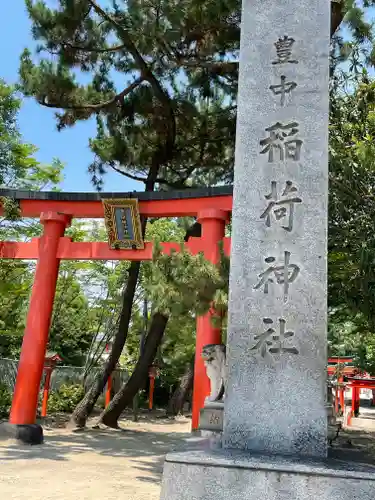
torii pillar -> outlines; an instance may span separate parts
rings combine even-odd
[[[37,263],[24,336],[23,340],[10,416],[10,424],[23,425],[35,424],[40,384],[43,372],[44,362],[48,338],[60,261],[58,257],[58,250],[60,238],[64,236],[65,229],[71,224],[71,216],[53,212],[45,212],[41,214],[40,220],[44,227],[43,235],[39,239],[39,258]]]
[[[221,328],[215,328],[212,323],[211,319],[215,312],[212,310],[203,316],[197,317],[196,340],[193,395],[192,430],[198,429],[200,408],[203,408],[205,399],[210,394],[210,383],[207,376],[203,358],[201,357],[203,347],[208,344],[221,344]],[[222,210],[212,209],[207,209],[199,212],[197,220],[201,224],[202,232],[201,236],[205,258],[214,264],[218,263],[220,259],[219,241],[222,241],[225,235],[225,226],[228,219],[228,214]]]

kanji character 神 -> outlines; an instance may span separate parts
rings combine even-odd
[[[283,74],[281,77],[281,83],[278,85],[272,85],[269,87],[272,92],[276,95],[280,95],[280,102],[281,106],[284,106],[285,102],[285,95],[291,93],[291,91],[297,87],[297,83],[293,82],[286,82],[286,78]]]
[[[264,318],[263,323],[269,327],[263,334],[255,335],[254,340],[259,341],[250,349],[260,351],[261,356],[264,357],[267,351],[271,354],[278,354],[282,353],[299,354],[297,347],[284,347],[284,340],[294,336],[294,331],[286,331],[286,321],[280,317],[279,322],[279,333],[276,333],[275,329],[270,326],[275,322],[270,318]]]
[[[292,52],[292,48],[295,42],[293,38],[286,36],[282,37],[284,38],[280,38],[274,43],[276,50],[277,56],[277,60],[272,62],[273,65],[289,63],[297,65],[298,61],[294,59],[290,59]]]
[[[264,293],[268,295],[269,289],[269,284],[274,282],[273,276],[276,280],[276,283],[284,285],[284,301],[286,301],[288,296],[289,284],[295,281],[301,269],[296,264],[290,264],[290,252],[286,251],[284,253],[284,264],[278,266],[272,265],[268,267],[265,271],[257,276],[261,279],[254,287],[254,289],[258,289],[264,286]],[[265,258],[265,262],[270,264],[275,262],[275,257],[270,257]]]
[[[286,198],[289,194],[297,192],[297,189],[291,181],[286,181],[284,190],[281,195],[280,199],[278,199],[276,181],[271,181],[271,192],[269,195],[265,195],[265,198],[270,201],[266,209],[259,218],[264,219],[267,227],[271,227],[271,215],[274,214],[276,220],[278,221],[284,218],[288,217],[288,224],[281,227],[289,232],[293,230],[294,212],[294,204],[302,202],[301,198],[294,196],[296,197]]]
[[[274,152],[278,150],[280,162],[285,160],[283,159],[290,159],[299,162],[301,149],[303,141],[295,138],[288,140],[284,140],[290,137],[294,136],[299,132],[298,127],[299,126],[297,122],[293,122],[284,126],[281,122],[277,122],[277,123],[265,129],[270,135],[269,137],[260,141],[260,145],[266,147],[259,153],[264,154],[268,153],[268,162],[272,163],[275,158]]]

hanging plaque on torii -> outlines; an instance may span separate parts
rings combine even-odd
[[[144,249],[144,244],[142,234],[140,218],[137,199],[121,199],[115,200],[107,199],[103,199],[105,225],[107,230],[109,244],[112,249]]]

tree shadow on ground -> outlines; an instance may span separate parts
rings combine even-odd
[[[130,459],[131,466],[146,474],[136,478],[141,481],[160,483],[165,455],[171,451],[204,447],[203,439],[193,437],[191,433],[169,432],[152,432],[140,430],[121,429],[117,430],[109,429],[90,429],[79,432],[70,432],[65,430],[45,431],[45,443],[41,446],[30,446],[19,444],[13,441],[0,442],[0,462],[20,460],[36,460],[69,461],[79,454],[97,454],[99,467],[100,463],[100,456],[121,457]]]
[[[328,448],[328,457],[347,462],[354,462],[368,465],[375,466],[375,432],[367,432],[363,430],[353,430],[345,429],[340,432],[338,438],[333,442],[333,446]]]
[[[101,457],[115,457],[128,459],[127,465],[139,471],[136,476],[137,480],[149,483],[160,483],[165,455],[171,451],[178,451],[186,449],[198,449],[207,446],[207,442],[186,432],[164,432],[169,426],[159,421],[160,430],[144,431],[141,423],[139,429],[89,429],[82,432],[70,432],[66,430],[45,431],[45,445],[32,447],[9,441],[0,442],[0,462],[20,460],[35,460],[43,463],[44,460],[63,462],[73,460],[80,454],[95,455],[95,460],[99,467],[103,465],[108,466],[108,462],[101,461]],[[341,432],[339,437],[334,443],[333,447],[329,449],[329,456],[346,462],[354,461],[375,466],[375,433],[352,430],[346,430]]]

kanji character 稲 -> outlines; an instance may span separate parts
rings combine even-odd
[[[299,162],[301,149],[303,141],[299,139],[293,138],[299,132],[298,128],[299,126],[297,122],[293,122],[284,126],[281,122],[278,122],[264,130],[269,133],[269,137],[260,141],[260,145],[265,147],[260,153],[264,154],[268,153],[268,162],[272,163],[275,158],[275,151],[278,152],[280,161],[284,161],[284,159],[290,159]]]

